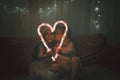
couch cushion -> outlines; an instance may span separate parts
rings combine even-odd
[[[77,48],[77,54],[80,58],[82,63],[85,64],[90,64],[96,62],[96,58],[100,55],[101,55],[100,51],[101,52],[103,48],[106,43],[105,38],[104,36],[100,34],[95,34],[97,35],[81,35],[73,37],[72,36],[73,41],[75,44]]]

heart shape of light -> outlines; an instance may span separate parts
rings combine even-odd
[[[59,20],[60,21],[56,21],[54,25],[53,24],[53,28],[50,24],[46,23],[42,23],[38,26],[37,30],[38,34],[39,35],[42,42],[46,48],[47,52],[51,51],[51,50],[46,43],[46,42],[42,35],[40,31],[43,26],[49,27],[52,33],[53,32],[54,32],[58,24],[63,24],[65,26],[65,30],[59,45],[57,48],[58,49],[60,49],[62,46],[64,40],[67,34],[68,28],[67,23],[65,21]],[[57,58],[58,54],[56,54],[54,58]],[[53,58],[53,57],[52,56],[52,58]]]

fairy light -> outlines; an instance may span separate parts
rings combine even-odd
[[[95,17],[93,18],[95,18],[93,22],[95,24],[96,30],[101,31],[100,28],[101,30],[100,26],[101,28],[101,20],[100,22],[102,14],[101,11],[101,1],[99,0],[97,0],[95,5],[96,5],[94,9],[95,13]]]

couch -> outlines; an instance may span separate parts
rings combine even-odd
[[[108,43],[107,44],[106,37],[104,35],[100,34],[96,34],[94,35],[84,35],[72,36],[72,39],[75,45],[77,50],[77,54],[76,55],[80,57],[80,61],[82,65],[83,68],[87,66],[98,64],[104,67],[113,71],[115,71],[119,72],[120,70],[120,57],[120,45],[112,45]],[[38,43],[40,40],[38,36],[37,37],[29,38],[19,38],[5,37],[1,37],[0,40],[0,54],[1,52],[0,61],[1,65],[0,66],[0,77],[17,76],[21,75],[24,76],[28,75],[29,67],[32,61],[32,55],[34,52],[35,47]]]

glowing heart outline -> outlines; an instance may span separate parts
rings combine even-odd
[[[64,41],[67,34],[68,28],[67,23],[65,21],[59,20],[60,21],[56,21],[53,26],[53,28],[50,24],[46,23],[42,23],[38,26],[37,31],[39,35],[42,42],[46,48],[48,53],[50,51],[52,50],[47,46],[47,45],[45,40],[42,35],[40,31],[43,26],[49,27],[52,33],[53,32],[54,32],[56,28],[57,25],[59,24],[63,24],[65,28],[65,30],[59,45],[57,48],[58,49],[60,49],[62,47],[63,43],[63,41]],[[58,55],[55,55],[55,57],[56,59]]]

